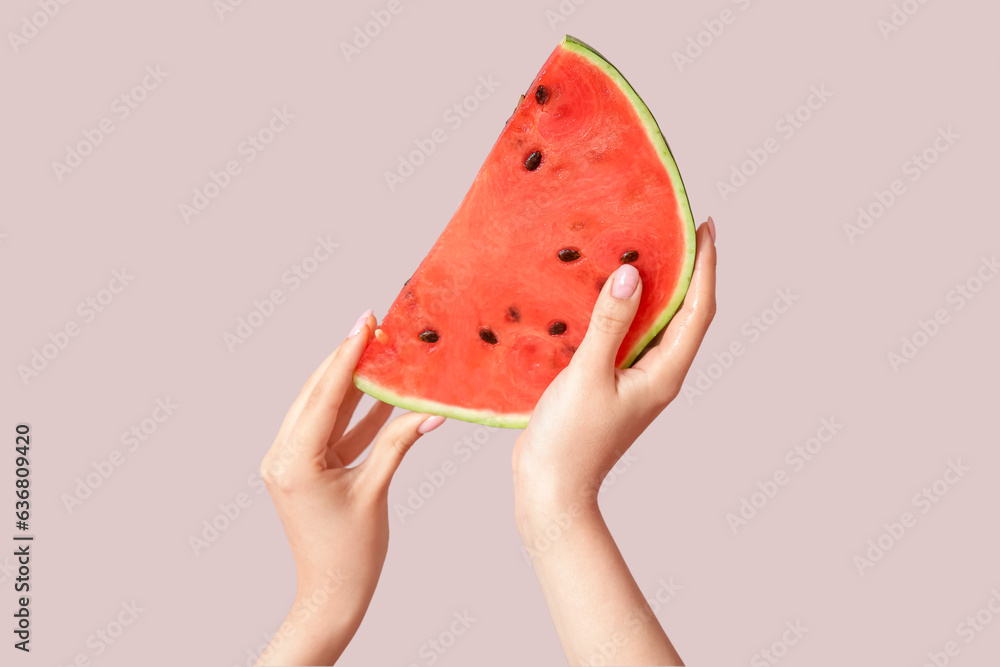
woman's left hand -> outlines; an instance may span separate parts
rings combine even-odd
[[[293,608],[256,664],[334,664],[358,629],[372,597],[386,556],[389,532],[387,498],[390,481],[406,452],[419,437],[442,424],[445,418],[410,412],[395,419],[379,433],[394,408],[379,401],[351,430],[344,433],[362,394],[352,383],[353,372],[377,324],[370,310],[361,316],[350,335],[313,373],[285,417],[275,441],[261,464],[261,472],[284,528],[296,564],[297,592]],[[370,456],[354,468],[346,468],[375,440]]]

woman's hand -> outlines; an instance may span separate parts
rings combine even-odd
[[[602,480],[642,432],[679,393],[685,377],[716,311],[715,290],[716,261],[714,222],[710,219],[698,229],[694,274],[684,302],[667,327],[660,342],[629,369],[616,369],[615,357],[636,313],[642,288],[637,269],[629,264],[621,267],[609,278],[596,304],[587,334],[571,361],[544,392],[526,428],[515,444],[512,460],[517,524],[532,560],[570,664],[583,664],[599,658],[603,664],[680,664],[680,660],[658,623],[644,622],[655,619],[626,566],[599,512],[597,498]],[[616,655],[603,655],[611,646]]]
[[[275,441],[261,464],[261,472],[284,528],[296,564],[297,588],[295,603],[257,665],[334,664],[358,628],[374,592],[387,551],[389,529],[387,499],[390,480],[408,449],[420,436],[442,424],[445,418],[410,412],[397,418],[378,434],[393,410],[392,406],[379,402],[345,435],[345,431],[362,394],[352,383],[353,372],[377,323],[369,310],[358,321],[349,337],[313,373],[285,417]],[[360,465],[346,468],[376,439],[371,453]]]
[[[512,462],[516,487],[521,499],[536,502],[595,502],[600,485],[615,463],[663,409],[679,394],[685,377],[716,310],[715,291],[716,253],[709,222],[698,228],[695,270],[684,302],[664,331],[662,340],[629,369],[616,369],[615,356],[636,312],[642,289],[638,271],[632,265],[623,265],[608,279],[596,304],[587,334],[566,369],[551,383],[539,401],[526,428],[515,444]]]

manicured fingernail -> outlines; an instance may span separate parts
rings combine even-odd
[[[716,241],[716,229],[715,224],[713,219],[710,215],[707,220],[708,229],[713,242],[714,244]]]
[[[437,428],[446,421],[444,416],[432,416],[422,422],[422,424],[417,428],[419,434],[426,434]]]
[[[621,299],[626,299],[631,298],[635,291],[639,281],[639,274],[637,269],[631,264],[626,264],[617,269],[611,290],[612,296]]]
[[[369,317],[372,315],[373,311],[372,309],[368,309],[361,315],[355,324],[350,333],[349,338],[352,338],[359,334],[362,328],[366,323]]]

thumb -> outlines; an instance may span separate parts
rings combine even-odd
[[[573,358],[576,363],[581,362],[591,369],[600,370],[614,370],[617,353],[636,313],[641,295],[642,288],[638,270],[630,264],[624,264],[616,270],[608,280],[603,288],[593,311],[590,323],[584,338]]]
[[[445,421],[444,417],[418,413],[407,413],[391,421],[380,433],[376,439],[369,456],[360,466],[359,472],[372,484],[381,489],[387,489],[392,477],[409,449],[421,435],[428,433],[438,427]]]

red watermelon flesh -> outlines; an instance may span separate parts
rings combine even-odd
[[[597,297],[608,277],[625,261],[635,265],[644,283],[638,313],[618,353],[618,367],[628,367],[669,320],[684,298],[694,264],[695,226],[679,171],[651,113],[621,74],[592,48],[567,35],[551,55],[512,115],[454,216],[390,308],[357,367],[354,383],[368,394],[401,407],[494,426],[523,428],[543,391],[569,361],[586,332]]]

